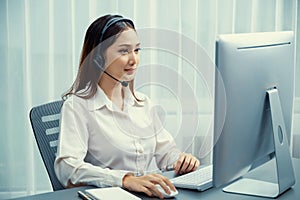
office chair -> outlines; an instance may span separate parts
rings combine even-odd
[[[59,125],[60,113],[63,101],[57,101],[38,106],[31,109],[30,114],[30,119],[35,138],[41,155],[47,171],[54,191],[64,189],[64,188],[57,178],[54,169],[54,163],[56,155],[57,149],[58,140],[59,132]]]

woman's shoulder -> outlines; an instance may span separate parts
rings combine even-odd
[[[65,96],[64,102],[73,102],[82,103],[86,101],[86,99],[75,94],[72,94],[70,95],[66,97]]]
[[[69,107],[71,106],[73,108],[83,108],[87,107],[88,103],[87,104],[87,99],[85,99],[76,95],[72,94],[73,95],[69,95],[66,99],[64,99],[63,107]]]

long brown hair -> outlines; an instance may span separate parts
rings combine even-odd
[[[116,40],[119,34],[125,30],[129,28],[136,30],[133,23],[125,20],[117,22],[112,25],[103,33],[103,37],[102,42],[100,39],[104,27],[108,21],[114,18],[123,17],[119,15],[105,15],[95,20],[89,27],[86,32],[83,46],[80,59],[79,68],[76,79],[69,90],[61,96],[64,100],[71,95],[75,95],[85,99],[88,99],[92,97],[96,94],[98,82],[103,72],[100,69],[94,62],[95,56],[100,56],[104,60],[104,53],[108,47],[112,45]],[[129,87],[134,97],[136,98],[133,91],[133,80],[129,82]],[[99,43],[101,42],[101,46]]]

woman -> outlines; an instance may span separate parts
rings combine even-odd
[[[153,163],[161,170],[166,170],[173,167],[176,173],[185,173],[196,170],[200,162],[192,155],[180,152],[177,148],[172,137],[161,125],[151,101],[144,95],[134,93],[134,77],[139,61],[140,43],[132,21],[117,15],[107,15],[97,19],[91,24],[86,33],[80,61],[80,65],[77,77],[71,88],[63,97],[65,101],[63,105],[60,128],[60,136],[57,157],[55,163],[55,170],[58,178],[65,187],[70,187],[80,185],[93,185],[101,187],[114,186],[119,186],[132,191],[143,192],[150,196],[164,197],[154,185],[158,184],[169,194],[171,190],[177,190],[166,177],[151,172]]]

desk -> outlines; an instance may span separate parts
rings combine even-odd
[[[251,200],[266,199],[270,198],[263,198],[252,196],[232,194],[228,193],[224,193],[220,188],[212,188],[208,190],[203,192],[193,191],[195,190],[178,189],[179,195],[174,199],[183,200],[197,200],[201,199],[210,200],[222,199],[223,200]],[[77,200],[81,199],[77,195],[77,191],[81,190],[82,191],[86,189],[94,188],[90,186],[81,187],[63,190],[41,194],[14,199],[17,200],[42,200],[47,199],[51,200],[51,199],[55,200],[59,199],[66,200]],[[277,199],[291,200],[300,199],[300,159],[296,159],[292,158],[296,180],[295,185],[290,189],[278,197]],[[258,172],[259,177],[265,177],[267,180],[269,177],[269,173],[273,166],[271,162],[271,164],[266,166],[264,169]],[[151,198],[139,193],[133,193],[138,196],[144,200],[154,200],[158,198]],[[165,176],[173,176],[169,172]]]

